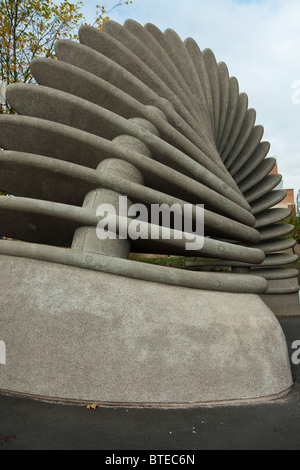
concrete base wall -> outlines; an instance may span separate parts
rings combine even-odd
[[[262,398],[267,399],[287,391],[292,384],[290,365],[284,334],[275,316],[256,294],[231,294],[168,286],[157,283],[133,280],[123,277],[24,258],[0,256],[1,278],[0,340],[6,344],[6,364],[0,364],[0,390],[71,400],[91,401],[101,403],[154,404],[186,404]]]
[[[291,292],[287,293],[272,293],[260,294],[261,298],[272,311],[276,315],[281,316],[279,315],[300,316],[300,304],[299,285],[299,281],[298,277],[293,277],[291,278],[275,280],[268,280],[269,288],[274,291],[278,290],[281,291],[285,289],[285,288]]]
[[[277,295],[273,294],[261,294],[260,296],[267,306],[271,309],[274,314],[279,316],[282,315],[299,316],[300,312],[299,293],[298,292],[290,294],[281,294]]]

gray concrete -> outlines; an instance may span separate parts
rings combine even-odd
[[[72,245],[72,249],[90,253],[99,253],[119,258],[128,259],[130,251],[130,239],[121,240],[116,234],[112,234],[115,239],[108,238],[100,240],[96,231],[95,227],[80,227],[74,234]],[[101,162],[96,171],[103,174],[108,178],[112,176],[117,175],[131,182],[143,185],[144,181],[142,174],[134,167],[130,164],[119,160],[109,159]],[[119,214],[119,197],[122,195],[116,191],[104,189],[98,189],[88,193],[84,199],[83,206],[95,214],[99,205],[103,204],[110,204]],[[133,202],[127,200],[127,202],[130,206]]]
[[[194,466],[200,467],[203,463],[203,450],[299,450],[300,416],[299,402],[300,398],[300,386],[299,378],[290,395],[266,404],[258,404],[240,407],[232,405],[213,407],[202,407],[183,409],[162,409],[134,407],[100,407],[95,410],[87,410],[85,405],[66,405],[59,403],[52,403],[12,396],[0,396],[1,429],[4,435],[16,436],[3,443],[0,451],[3,462],[5,455],[2,451],[29,450],[101,450],[97,456],[100,465],[105,463],[106,458],[131,456],[139,459],[138,468],[144,468],[149,465],[150,455],[161,455],[164,463],[164,456],[174,456],[174,462],[178,461],[176,456],[189,455],[195,462]],[[167,462],[171,462],[171,457],[167,458]],[[146,461],[143,467],[142,459]]]
[[[264,178],[268,179],[270,173],[274,167],[276,163],[276,159],[273,157],[265,157],[269,150],[269,145],[266,145],[261,154],[263,160],[258,162],[260,163],[254,167],[250,168],[249,172],[246,172],[246,177],[243,171],[241,177],[238,173],[236,179],[238,182],[240,189],[244,194],[253,189],[256,192],[256,186],[263,183]]]
[[[161,162],[167,161],[169,166],[181,172],[192,176],[197,180],[228,198],[245,206],[245,202],[236,194],[235,190],[224,184],[229,179],[223,176],[225,172],[215,165],[211,167],[203,158],[204,154],[197,158],[197,148],[191,152],[193,158],[189,157],[189,152],[182,152],[164,140],[145,131],[129,119],[124,118],[101,107],[82,99],[66,93],[46,87],[22,84],[14,84],[7,87],[7,96],[12,105],[20,114],[48,120],[52,122],[57,122],[105,139],[109,141],[123,133],[137,137],[148,146],[154,159]],[[253,226],[254,218],[248,212],[248,224]],[[81,116],[85,115],[84,121]]]
[[[286,343],[282,329],[273,314],[256,295],[232,294],[204,291],[135,280],[122,277],[27,259],[1,257],[2,276],[0,329],[1,339],[6,345],[6,365],[1,368],[0,389],[43,396],[114,403],[129,403],[184,404],[265,398],[288,391],[292,381]]]
[[[269,192],[266,196],[255,200],[255,201],[251,206],[253,215],[254,214],[255,214],[272,207],[283,200],[286,196],[286,192],[283,190],[276,190]]]
[[[299,286],[298,281],[293,283],[292,287],[295,287],[295,292],[289,293],[281,293],[280,295],[268,294],[261,294],[260,297],[271,310],[277,315],[283,315],[300,316],[299,290]]]
[[[92,168],[96,168],[103,159],[110,158],[117,158],[127,161],[140,170],[144,177],[147,186],[156,190],[165,191],[165,203],[171,196],[174,202],[183,196],[183,202],[199,203],[199,199],[203,203],[214,204],[214,197],[220,210],[224,215],[217,214],[212,210],[206,210],[206,223],[208,231],[211,229],[229,236],[252,242],[258,241],[258,232],[252,228],[226,216],[228,211],[226,199],[193,179],[163,164],[141,155],[133,150],[129,150],[112,142],[74,128],[62,125],[49,121],[21,116],[10,116],[0,115],[0,122],[3,132],[0,136],[0,144],[4,147],[20,152],[28,152],[74,163]],[[58,142],[54,147],[53,142]],[[236,208],[235,203],[232,209]]]
[[[263,241],[255,245],[252,246],[261,250],[265,253],[271,253],[279,251],[288,249],[294,247],[296,244],[296,240],[295,240],[291,238],[272,238],[271,240]]]
[[[279,238],[291,231],[290,225],[278,231],[278,223],[289,214],[289,210],[271,208],[285,196],[283,192],[273,190],[279,177],[269,176],[276,159],[267,157],[270,143],[261,141],[264,127],[255,124],[256,111],[248,107],[248,98],[223,63],[218,63],[210,48],[202,51],[190,37],[184,41],[172,30],[160,31],[153,25],[142,26],[128,20],[124,26],[108,21],[101,30],[85,26],[79,30],[80,43],[61,39],[56,45],[58,61],[38,59],[31,67],[40,85],[16,84],[7,87],[7,99],[19,115],[0,117],[0,144],[5,150],[0,158],[0,182],[18,197],[0,198],[1,235],[21,240],[0,242],[0,260],[3,279],[0,330],[7,347],[7,363],[1,371],[0,388],[31,394],[71,399],[137,403],[196,403],[273,397],[286,392],[292,384],[286,341],[277,319],[257,294],[278,296],[297,293],[297,278],[287,273],[274,279],[274,267],[294,261],[298,256],[275,253],[292,247],[293,242]],[[101,244],[95,235],[97,203],[115,201],[120,193],[135,203],[191,204],[195,223],[197,204],[204,204],[204,248],[187,252],[184,235],[181,240],[164,240],[161,233],[159,240],[120,240]],[[190,272],[128,261],[129,251],[211,257],[210,264],[233,266],[236,273]],[[273,271],[268,278],[250,274],[249,267],[269,267]],[[19,185],[18,180],[28,177],[28,181]]]
[[[76,267],[104,273],[124,276],[130,279],[134,279],[176,286],[224,292],[241,293],[253,293],[257,294],[266,292],[268,286],[267,281],[263,278],[255,276],[248,276],[236,274],[212,272],[213,273],[201,272],[190,272],[186,270],[173,268],[167,268],[151,264],[95,253],[95,246],[86,245],[89,251],[83,251],[75,249],[68,249],[36,244],[15,241],[12,243],[3,239],[0,243],[0,253],[3,255],[50,262],[68,266]]]
[[[7,436],[14,436],[6,442],[2,441],[1,451],[10,450],[101,450],[99,463],[104,462],[107,456],[118,455],[133,455],[149,461],[149,456],[159,450],[159,454],[175,455],[188,454],[195,458],[195,466],[203,463],[203,450],[299,450],[300,420],[300,365],[293,365],[294,384],[290,393],[285,397],[265,403],[259,403],[240,406],[229,404],[215,407],[205,406],[165,409],[149,407],[101,406],[94,410],[87,410],[86,405],[53,403],[17,396],[0,395],[1,433]],[[290,358],[295,351],[291,346],[300,336],[300,317],[286,317],[279,319],[287,340]]]

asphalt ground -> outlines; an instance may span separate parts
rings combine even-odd
[[[155,464],[163,463],[174,464],[191,462],[199,457],[199,451],[208,450],[300,450],[300,365],[292,364],[294,386],[287,396],[267,403],[263,403],[210,407],[205,406],[186,408],[143,408],[99,406],[95,409],[89,409],[84,405],[42,401],[26,397],[0,395],[0,451],[11,450],[102,450],[98,463],[119,463],[116,459],[125,455],[132,456],[140,456],[139,464],[134,465],[133,461],[127,460],[122,464],[140,467],[149,462],[150,455]],[[292,356],[294,341],[300,340],[300,317],[281,317],[279,320],[286,335],[289,351]],[[167,454],[174,456],[173,460],[163,461]],[[158,453],[165,457],[157,457]]]

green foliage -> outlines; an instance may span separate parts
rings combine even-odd
[[[141,254],[131,253],[129,259],[130,259],[134,261],[144,262],[145,263],[176,268],[183,269],[185,268],[185,263],[191,259],[189,258],[179,256],[169,257],[152,256],[150,257],[146,255]]]
[[[83,17],[80,9],[83,4],[80,2],[73,4],[65,0],[59,4],[55,4],[50,0],[39,1],[35,0],[0,0],[0,80],[6,85],[11,83],[20,82],[31,82],[33,78],[30,72],[30,62],[35,58],[40,56],[47,57],[54,57],[54,44],[60,38],[75,38],[73,31],[79,24]],[[13,113],[13,110],[7,105],[2,105],[1,113]]]
[[[163,266],[181,269],[187,269],[186,264],[188,262],[199,262],[207,260],[207,258],[192,257],[176,256],[171,256],[167,257],[156,255],[158,256],[148,256],[143,254],[131,253],[129,257],[130,260]],[[198,270],[205,271],[230,271],[231,269],[230,267],[216,266],[202,266],[196,269]]]
[[[299,242],[300,244],[300,216],[299,214],[298,216],[296,211],[293,211],[290,216],[281,222],[282,223],[290,224],[294,226],[294,231],[287,235],[286,238],[292,238],[296,240],[298,244]]]
[[[30,71],[30,64],[33,59],[39,57],[45,57],[54,58],[54,45],[59,38],[78,40],[77,31],[81,24],[87,24],[82,11],[84,3],[80,1],[73,3],[63,0],[59,3],[55,3],[51,0],[0,0],[0,81],[6,85],[18,82],[29,83],[34,81]],[[95,15],[96,19],[93,25],[101,29],[103,22],[109,20],[108,13],[120,5],[127,5],[133,2],[125,1],[120,1],[107,12],[104,6],[97,5]],[[0,104],[0,114],[14,113],[13,109],[7,104]]]

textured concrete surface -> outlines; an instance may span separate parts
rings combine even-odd
[[[300,309],[299,292],[289,294],[282,294],[278,295],[274,294],[261,294],[260,297],[272,311],[273,311],[275,315],[300,315]]]
[[[88,410],[85,405],[66,405],[59,403],[52,403],[20,397],[0,395],[0,434],[12,437],[0,447],[0,451],[10,450],[100,450],[99,463],[107,456],[118,455],[140,455],[142,460],[159,449],[159,454],[179,454],[181,450],[194,451],[189,454],[195,456],[196,462],[201,465],[202,457],[201,450],[299,450],[300,422],[300,366],[293,365],[294,386],[288,396],[265,404],[255,404],[239,406],[197,407],[182,409],[168,409],[125,407],[105,407],[101,406],[94,410]],[[283,317],[279,319],[287,340],[290,359],[293,351],[291,346],[295,340],[300,338],[300,317]]]
[[[255,125],[256,111],[248,106],[248,96],[239,90],[237,79],[230,76],[225,64],[217,61],[211,49],[201,50],[192,38],[183,41],[171,28],[162,33],[156,26],[149,24],[143,26],[130,19],[123,26],[112,21],[106,21],[102,31],[85,25],[79,29],[79,42],[61,40],[56,43],[57,61],[36,59],[30,69],[40,86],[19,83],[10,85],[6,94],[8,101],[17,112],[18,116],[1,116],[0,145],[7,150],[0,159],[1,172],[0,187],[20,197],[0,199],[0,214],[2,235],[31,243],[23,246],[29,258],[39,251],[32,244],[37,244],[75,247],[79,233],[88,232],[94,239],[92,230],[83,228],[96,225],[92,217],[77,208],[89,190],[104,188],[125,194],[135,202],[192,204],[195,217],[195,204],[204,204],[205,240],[201,250],[189,254],[269,267],[268,253],[291,247],[291,241],[279,237],[277,222],[284,219],[290,211],[272,207],[286,196],[283,191],[274,190],[274,179],[269,174],[275,163],[275,158],[266,158],[270,147],[269,142],[262,142],[263,126]],[[109,157],[132,164],[141,174],[146,184],[128,184],[127,178],[97,178],[94,169]],[[163,243],[132,243],[131,251],[186,255],[186,250],[172,242],[167,246]],[[282,294],[290,293],[289,281],[279,281]],[[256,294],[263,292],[259,282]],[[119,256],[126,256],[128,246]],[[57,191],[51,191],[54,186],[61,186]],[[18,184],[24,177],[28,182]],[[76,231],[75,244],[71,242]],[[249,282],[245,276],[244,287]]]
[[[295,316],[300,315],[300,279],[299,266],[295,269],[285,268],[285,276],[276,276],[273,278],[278,280],[269,281],[269,288],[267,293],[261,295],[262,299],[271,310],[277,315],[288,315]],[[281,253],[285,256],[300,256],[300,244],[296,244],[293,248],[288,249]],[[282,270],[273,269],[274,274],[275,273]],[[272,293],[269,293],[270,289]]]
[[[84,26],[79,33],[80,43],[62,40],[56,46],[58,61],[36,61],[32,69],[40,79],[40,86],[17,84],[8,87],[7,98],[17,112],[18,116],[1,116],[0,144],[8,151],[0,161],[5,168],[1,180],[9,179],[10,190],[17,189],[16,198],[0,198],[1,235],[19,239],[23,242],[1,242],[1,254],[7,249],[21,250],[27,259],[7,258],[1,266],[4,280],[1,295],[0,329],[6,348],[6,364],[2,364],[0,388],[69,399],[75,398],[111,402],[140,402],[178,403],[245,399],[275,395],[288,389],[292,382],[286,341],[276,318],[257,295],[222,293],[223,285],[212,273],[192,276],[196,289],[174,286],[180,277],[166,270],[170,285],[143,281],[145,274],[159,272],[156,268],[137,267],[133,274],[128,260],[106,259],[79,252],[58,247],[71,245],[74,234],[96,225],[93,215],[77,205],[94,186],[126,194],[136,202],[170,202],[205,204],[205,241],[203,255],[235,263],[275,267],[276,258],[268,254],[292,246],[278,234],[278,222],[286,217],[289,210],[271,208],[282,196],[268,176],[276,159],[266,158],[270,144],[261,141],[264,127],[255,125],[256,112],[248,106],[248,95],[240,93],[237,80],[229,75],[226,64],[217,62],[211,50],[201,51],[192,39],[182,40],[170,28],[163,33],[153,25],[142,26],[131,20],[123,26],[107,21],[102,31]],[[118,179],[96,178],[94,169],[106,158],[120,159],[133,165],[143,176],[145,186]],[[256,294],[267,291],[265,279],[239,280],[236,274],[223,274],[225,290],[257,284]],[[32,192],[29,184],[17,185],[23,175],[43,179]],[[290,280],[283,280],[280,287],[282,295],[290,292]],[[56,191],[57,200],[48,199],[56,184],[69,187]],[[285,266],[292,258],[284,253],[278,263]],[[69,192],[79,184],[78,194],[74,199]],[[48,262],[32,260],[42,254]],[[116,276],[123,268],[130,276]],[[110,273],[92,271],[97,263],[99,268]],[[205,283],[218,292],[205,291]],[[145,252],[155,253],[146,243]],[[53,259],[66,265],[49,264]],[[112,275],[117,260],[119,271]]]
[[[278,321],[257,295],[253,295],[203,291],[142,281],[50,263],[13,257],[1,257],[2,278],[0,323],[1,339],[6,343],[6,365],[1,369],[0,389],[45,396],[106,402],[151,403],[181,403],[247,399],[278,394],[288,389],[292,382],[286,342]]]
[[[56,42],[57,61],[35,60],[31,67],[40,86],[14,84],[7,88],[7,98],[19,116],[1,116],[1,145],[8,150],[36,154],[92,168],[109,156],[124,159],[134,165],[144,176],[146,185],[165,192],[165,196],[181,198],[185,188],[192,186],[182,181],[188,177],[199,188],[187,200],[194,204],[205,203],[205,216],[206,234],[212,240],[226,239],[247,242],[250,252],[260,233],[266,226],[272,233],[260,247],[261,253],[286,248],[285,240],[275,239],[277,231],[273,232],[273,224],[286,217],[288,211],[270,208],[285,195],[264,184],[275,163],[274,159],[266,158],[270,144],[261,141],[264,127],[255,124],[256,111],[248,106],[248,96],[240,91],[237,80],[230,76],[225,64],[217,61],[211,49],[200,50],[191,37],[183,41],[169,28],[163,33],[152,24],[143,26],[129,19],[123,26],[111,21],[106,22],[102,31],[86,26],[79,29],[79,43],[63,40]],[[118,140],[124,135],[141,141],[149,154],[141,160],[135,145],[125,151]],[[28,211],[45,215],[41,195],[38,203]],[[3,219],[17,219],[16,214],[3,208]],[[54,224],[59,207],[52,203]],[[260,263],[254,250],[251,263]],[[217,243],[212,257],[219,257]],[[237,254],[234,259],[241,262],[246,261]],[[67,178],[64,170],[59,177]],[[140,122],[148,123],[146,129]]]

